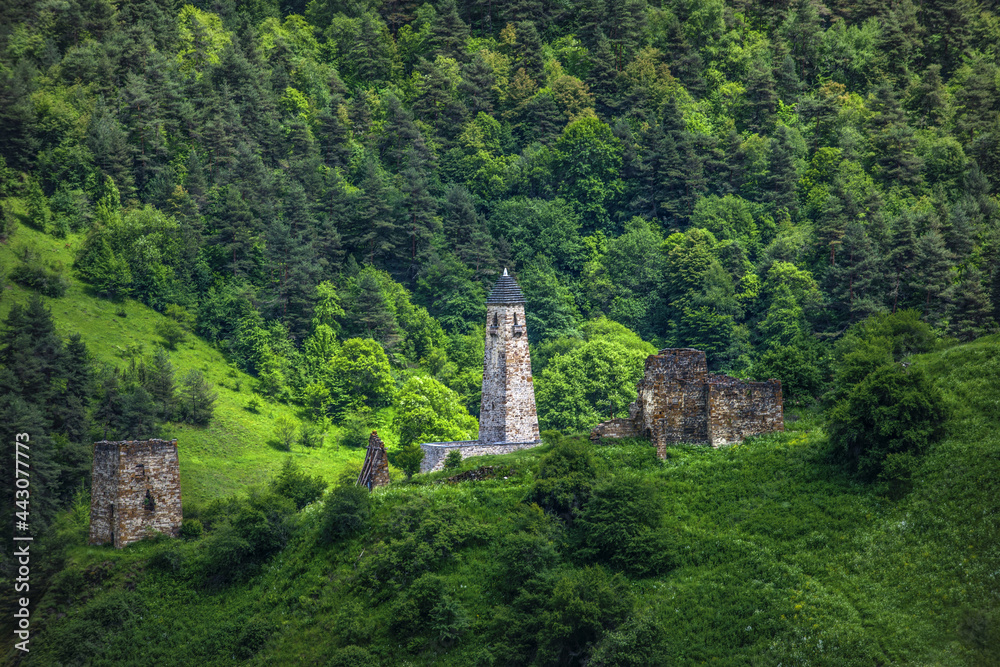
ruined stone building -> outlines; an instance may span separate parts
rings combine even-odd
[[[725,375],[708,373],[705,352],[694,349],[664,349],[646,359],[644,377],[637,385],[638,399],[630,405],[628,419],[615,419],[596,425],[591,434],[591,438],[645,437],[650,439],[661,458],[665,458],[667,445],[673,443],[702,443],[717,446],[738,441],[755,434],[783,430],[783,401],[780,381],[746,382]]]
[[[441,469],[448,452],[456,449],[464,457],[491,454],[500,454],[540,445],[540,440],[529,351],[524,297],[516,281],[505,269],[487,300],[487,314],[479,437],[477,441],[423,444],[424,457],[421,466],[421,473]]]
[[[376,431],[372,431],[370,437],[365,459],[362,469],[356,482],[356,486],[365,486],[371,491],[374,487],[389,485],[390,480],[386,450],[384,444],[378,436]]]
[[[176,536],[181,526],[182,516],[177,440],[115,441],[95,442],[93,459],[89,540],[91,544],[112,543],[117,549],[144,538],[150,530]]]

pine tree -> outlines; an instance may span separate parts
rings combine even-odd
[[[611,44],[602,34],[598,38],[596,46],[590,53],[590,69],[587,79],[588,84],[595,95],[595,104],[597,113],[607,119],[615,115],[621,102],[621,91],[624,85],[622,81],[621,73],[616,66]]]
[[[864,227],[856,222],[851,222],[845,229],[836,261],[829,269],[826,276],[826,290],[832,301],[831,305],[839,324],[854,323],[883,310],[883,299],[885,292],[884,266],[877,247],[868,236]]]
[[[559,108],[552,94],[547,90],[534,96],[525,104],[520,109],[514,129],[523,144],[527,145],[535,141],[551,146],[557,140],[565,125],[566,118]]]
[[[495,84],[495,77],[492,70],[484,58],[482,52],[478,52],[471,61],[462,67],[462,82],[457,87],[470,116],[474,118],[480,113],[493,114],[495,95],[493,88]]]
[[[394,256],[401,242],[399,224],[394,220],[389,202],[390,190],[385,184],[375,161],[371,159],[365,165],[360,187],[361,191],[353,213],[348,235],[344,239],[346,244],[369,262],[383,261]]]
[[[8,375],[5,379],[6,386],[0,387],[0,392],[10,392],[42,407],[47,411],[54,407],[53,400],[65,368],[65,351],[61,340],[56,333],[51,313],[44,305],[38,295],[34,293],[26,305],[13,304],[4,323],[6,343],[0,346],[0,365],[7,367]]]
[[[771,139],[771,151],[768,174],[765,180],[764,186],[765,196],[775,212],[783,209],[793,216],[797,213],[797,203],[796,188],[798,180],[795,151],[791,134],[792,130],[782,124]]]
[[[182,378],[178,399],[180,413],[183,421],[200,426],[208,426],[214,415],[214,410],[217,394],[205,379],[201,371],[193,369]]]
[[[746,86],[744,120],[747,130],[760,134],[770,134],[774,125],[775,111],[778,98],[773,74],[763,61],[755,61],[749,74]]]
[[[953,255],[948,251],[941,233],[933,227],[918,238],[915,249],[913,279],[909,286],[911,290],[924,297],[921,304],[925,320],[934,325],[940,324],[950,307],[954,296],[954,288],[951,281],[951,270],[954,260]]]
[[[212,258],[218,270],[235,277],[256,277],[259,272],[259,261],[257,243],[261,222],[254,216],[241,192],[232,185],[228,185],[214,192],[208,208],[209,228],[213,238]]]
[[[902,213],[895,222],[892,237],[891,249],[888,255],[888,267],[890,274],[889,294],[891,298],[890,306],[893,313],[911,304],[911,285],[913,281],[913,273],[915,269],[917,237],[915,231],[913,218],[907,213]]]
[[[977,270],[971,270],[955,288],[954,305],[950,327],[951,333],[961,341],[968,341],[993,331],[996,327],[993,315],[993,308],[987,291],[984,286],[982,273]]]
[[[516,39],[514,67],[523,68],[533,79],[540,80],[544,74],[542,48],[542,44],[534,23],[529,21],[524,21],[516,25]]]
[[[174,382],[174,369],[165,350],[160,346],[149,361],[146,380],[144,386],[156,404],[157,418],[162,421],[167,421],[173,418],[176,407],[176,390]]]
[[[408,276],[411,280],[415,278],[421,261],[425,258],[429,245],[438,225],[435,215],[436,211],[436,200],[430,195],[427,177],[427,164],[422,157],[416,157],[416,148],[411,146],[405,158],[408,166],[400,175],[400,189],[402,196],[399,209],[399,219],[403,221],[403,226],[408,242],[402,258]]]
[[[913,188],[920,183],[922,162],[916,152],[916,142],[912,129],[906,123],[904,112],[900,105],[895,91],[890,84],[883,84],[876,89],[875,100],[872,106],[873,114],[869,124],[871,135],[872,154],[868,157],[873,173],[887,188],[897,185]]]
[[[468,111],[454,93],[451,82],[440,68],[433,64],[425,61],[419,68],[424,77],[419,95],[413,106],[414,113],[433,127],[444,146],[449,147],[460,132],[468,116]]]
[[[469,58],[464,48],[469,36],[469,28],[459,17],[455,0],[443,0],[438,7],[438,11],[431,28],[432,41],[435,51],[440,54],[454,59],[464,63]]]
[[[442,213],[445,235],[453,252],[466,266],[473,268],[473,279],[480,279],[495,273],[496,267],[492,246],[493,242],[487,230],[485,220],[477,213],[473,199],[466,188],[461,185],[453,185],[447,190],[442,208]]]
[[[396,320],[384,297],[374,272],[370,270],[363,270],[358,276],[356,289],[349,308],[351,327],[350,333],[359,334],[377,341],[386,349],[393,347],[399,336]]]
[[[350,148],[349,144],[350,132],[347,117],[347,111],[341,98],[336,97],[331,100],[330,105],[321,111],[317,116],[316,138],[319,146],[319,150],[325,164],[332,168],[343,168],[347,166],[350,156]]]
[[[398,98],[390,92],[385,98],[386,110],[385,130],[378,143],[382,162],[386,169],[397,174],[409,165],[403,157],[410,151],[418,151],[417,157],[421,162],[420,167],[426,166],[429,162],[431,157],[420,132],[413,120],[412,115],[408,110],[404,108]]]

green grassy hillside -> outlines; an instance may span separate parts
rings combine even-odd
[[[163,437],[178,438],[183,501],[203,502],[267,480],[289,454],[267,444],[273,440],[274,421],[281,415],[295,417],[291,407],[262,400],[262,408],[256,413],[246,410],[256,381],[227,362],[221,352],[193,334],[168,354],[178,378],[190,369],[200,369],[218,393],[214,418],[209,426],[202,428],[182,423],[169,423],[162,428]],[[87,286],[74,278],[70,271],[75,250],[82,239],[78,236],[57,239],[22,225],[6,245],[0,244],[0,265],[8,272],[17,264],[26,249],[36,254],[42,262],[61,272],[70,283],[64,297],[44,299],[62,337],[79,332],[96,361],[122,366],[127,348],[137,346],[147,354],[162,343],[155,329],[165,316],[135,301],[114,302],[95,296]],[[331,433],[325,448],[314,450],[293,446],[291,454],[302,468],[331,480],[348,464],[361,464],[363,451],[332,448],[335,433]],[[32,292],[9,280],[0,303],[0,318],[4,318],[13,303],[26,301]]]
[[[226,551],[225,528],[215,527],[199,539],[139,543],[121,551],[76,545],[36,611],[40,634],[23,664],[391,664],[595,664],[852,665],[897,664],[988,665],[1000,661],[996,577],[1000,567],[1000,360],[998,336],[911,359],[930,373],[951,404],[948,436],[925,455],[908,492],[893,500],[883,488],[859,484],[832,463],[819,418],[806,412],[785,431],[720,450],[682,445],[658,462],[649,444],[639,441],[594,443],[570,438],[506,457],[464,461],[463,470],[485,463],[507,465],[494,480],[448,484],[444,472],[377,490],[371,497],[371,518],[360,532],[326,543],[322,531],[344,519],[343,491],[336,513],[317,502],[292,517],[287,544],[250,578],[212,585],[206,576]],[[82,539],[86,517],[81,507],[75,529],[63,528]],[[571,522],[557,510],[579,501]]]

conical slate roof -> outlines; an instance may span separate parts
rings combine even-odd
[[[505,304],[526,303],[520,288],[514,278],[508,275],[507,270],[504,268],[504,273],[495,284],[492,291],[487,300],[487,304]]]

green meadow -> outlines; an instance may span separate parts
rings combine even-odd
[[[201,503],[266,481],[290,454],[303,469],[331,479],[347,465],[361,465],[363,451],[336,448],[336,427],[331,428],[323,448],[307,449],[294,444],[290,453],[274,447],[274,423],[281,416],[299,419],[292,407],[260,397],[261,407],[255,413],[247,408],[257,381],[229,364],[222,353],[197,336],[190,334],[168,354],[177,378],[192,368],[201,370],[218,395],[213,421],[205,428],[182,423],[167,423],[161,430],[161,437],[178,439],[183,502]],[[44,298],[62,338],[79,332],[95,361],[123,367],[132,352],[148,354],[164,343],[155,330],[167,317],[133,300],[114,302],[95,295],[89,287],[75,278],[70,271],[75,251],[82,239],[79,234],[57,239],[22,224],[8,244],[0,244],[0,265],[9,270],[28,251],[69,281],[64,297]],[[25,302],[32,292],[9,280],[0,303],[0,318],[6,317],[13,302]]]
[[[221,582],[210,575],[231,547],[219,508],[200,514],[208,531],[195,538],[141,542],[122,550],[85,546],[85,506],[65,516],[59,534],[68,541],[63,568],[39,606],[40,636],[26,664],[293,664],[326,665],[383,664],[446,665],[561,664],[873,665],[878,664],[991,665],[1000,660],[996,577],[1000,571],[1000,358],[996,336],[911,359],[930,373],[951,409],[945,438],[925,454],[905,490],[858,483],[833,461],[818,413],[789,410],[787,430],[716,450],[701,446],[677,446],[660,462],[646,441],[603,441],[549,434],[547,444],[528,452],[465,460],[459,469],[401,480],[374,492],[358,526],[348,531],[349,493],[339,486],[282,523],[283,542],[260,561],[248,556],[250,570]],[[205,485],[213,478],[205,469],[225,459],[228,471],[244,470],[243,461],[277,462],[279,457],[222,429],[198,433],[207,447],[214,432],[230,438],[196,464],[188,452],[184,470]],[[449,484],[448,476],[483,465],[498,466],[495,479]],[[272,516],[275,508],[259,495],[229,506],[230,518],[240,502]],[[344,459],[318,454],[314,469],[331,470]],[[211,358],[208,349],[192,351],[192,363]],[[330,539],[330,526],[344,528]],[[559,509],[574,506],[569,518]]]

